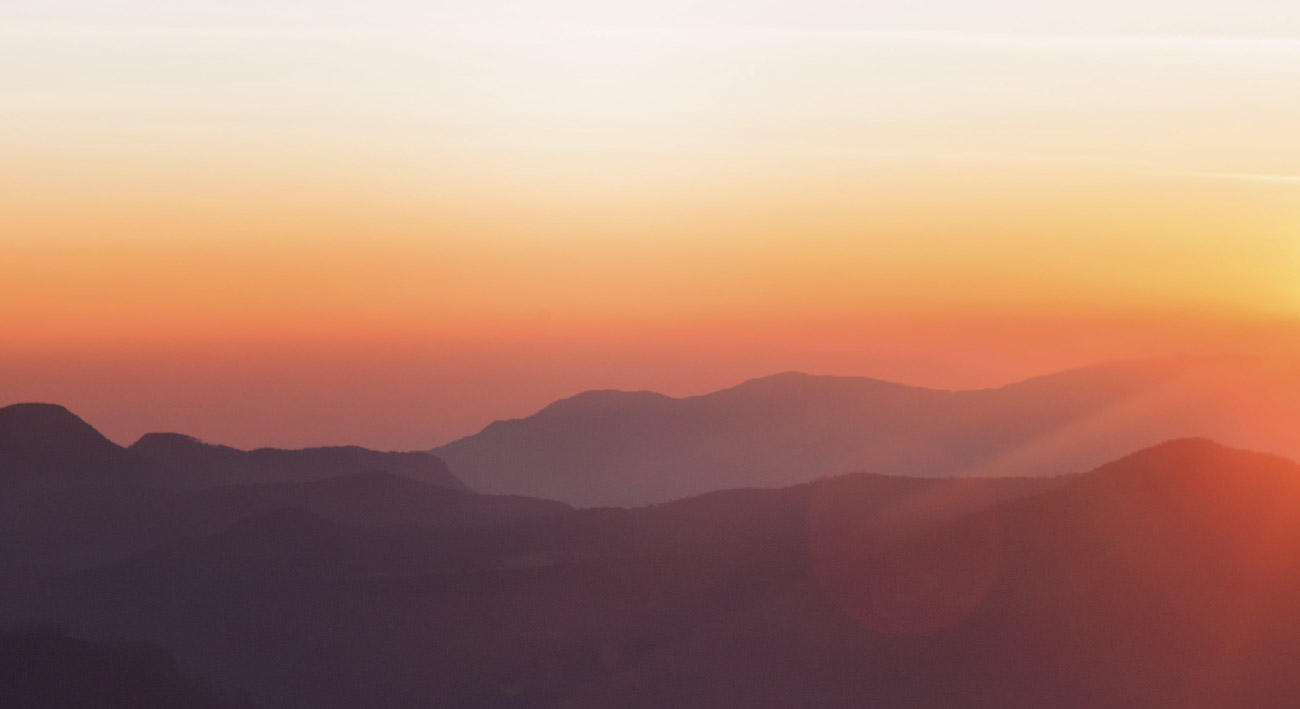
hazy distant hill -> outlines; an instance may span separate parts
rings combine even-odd
[[[1060,480],[923,480],[854,475],[781,490],[739,490],[635,510],[597,509],[471,530],[350,529],[299,511],[272,512],[209,538],[190,540],[67,579],[43,596],[47,613],[83,632],[145,639],[175,647],[183,664],[249,689],[277,707],[361,707],[382,696],[384,706],[537,707],[982,707],[1002,709],[1148,707],[1291,707],[1300,688],[1300,542],[1300,466],[1285,460],[1188,439],[1160,445],[1082,475]]]
[[[1205,436],[1244,447],[1300,457],[1300,361],[1231,358],[1140,361],[1088,367],[988,390],[939,392],[869,379],[780,374],[707,395],[678,399],[647,392],[594,391],[556,402],[529,418],[495,422],[481,432],[433,451],[475,489],[555,498],[579,505],[637,505],[733,487],[790,485],[828,475],[859,471],[911,476],[1052,475],[1086,470],[1136,449],[1176,437]]]
[[[176,486],[205,487],[234,484],[260,484],[317,480],[365,472],[383,471],[451,489],[465,489],[463,483],[454,476],[440,459],[426,452],[379,452],[353,446],[287,450],[266,448],[247,451],[221,445],[208,444],[188,436],[171,433],[151,433],[142,437],[128,448],[132,453],[165,465],[175,473]]]

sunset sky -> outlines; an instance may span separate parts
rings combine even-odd
[[[383,448],[427,448],[587,388],[646,388],[684,396],[783,370],[865,375],[939,387],[989,386],[1099,360],[1179,353],[1300,353],[1300,4],[1289,0],[937,0],[894,2],[668,0],[491,2],[190,0],[7,0],[0,8],[0,405],[33,399],[65,404],[122,444],[149,430],[172,429],[239,446],[356,443]]]

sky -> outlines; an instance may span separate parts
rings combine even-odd
[[[240,447],[356,443],[390,449],[427,448],[588,388],[646,389],[689,396],[784,370],[861,375],[945,388],[985,387],[1101,360],[1169,354],[1300,353],[1300,3],[1275,0],[792,2],[535,0],[531,2],[10,0],[0,7],[0,404],[33,400],[62,402],[122,444],[152,430],[176,430]]]

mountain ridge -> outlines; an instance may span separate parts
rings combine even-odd
[[[1180,436],[1209,436],[1237,446],[1300,457],[1300,445],[1288,431],[1300,425],[1300,408],[1284,395],[1300,389],[1300,359],[1226,356],[1154,358],[1094,364],[991,388],[960,390],[930,389],[869,378],[785,373],[750,380],[716,392],[679,398],[648,392],[592,391],[562,399],[526,417],[494,422],[475,434],[432,449],[476,489],[559,499],[578,505],[638,505],[693,495],[707,490],[749,486],[777,487],[854,470],[917,476],[1009,475],[1056,475],[1087,470],[1127,452]]]
[[[327,446],[299,449],[263,448],[244,450],[225,445],[209,443],[185,434],[156,432],[142,435],[127,450],[144,458],[154,460],[176,471],[176,485],[201,487],[216,484],[267,483],[316,480],[369,471],[382,470],[453,489],[466,490],[466,486],[433,454],[423,451],[395,452],[370,450],[359,446]]]

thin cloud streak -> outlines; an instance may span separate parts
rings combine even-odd
[[[554,27],[562,32],[595,37],[621,37],[630,39],[682,41],[703,38],[737,41],[750,40],[786,41],[792,40],[821,41],[836,40],[869,44],[887,44],[936,45],[956,48],[1056,52],[1107,53],[1134,51],[1190,51],[1300,53],[1300,37],[1112,35],[1081,35],[932,30],[890,30],[806,27],[738,27],[692,28],[618,26],[568,24]]]
[[[13,40],[50,41],[102,40],[113,41],[188,39],[235,40],[336,41],[378,41],[398,39],[438,39],[473,38],[476,33],[485,39],[488,34],[506,36],[505,28],[473,28],[464,26],[431,28],[371,27],[360,28],[307,26],[217,27],[154,25],[100,25],[0,24],[0,38]]]
[[[318,41],[366,42],[371,41],[509,42],[570,41],[574,40],[698,44],[741,42],[843,42],[874,45],[933,46],[954,49],[1061,53],[1107,54],[1141,52],[1249,53],[1300,55],[1300,37],[1108,35],[1078,35],[929,30],[886,30],[812,27],[796,28],[745,26],[694,27],[593,25],[568,23],[529,26],[449,24],[445,25],[348,27],[301,26],[221,27],[138,25],[0,24],[1,39],[38,41],[99,40],[115,41],[180,39]]]
[[[1181,176],[1194,178],[1239,181],[1246,182],[1257,182],[1281,184],[1300,186],[1300,174],[1266,173],[1249,173],[1202,171],[1184,171],[1180,170],[1172,173]]]

